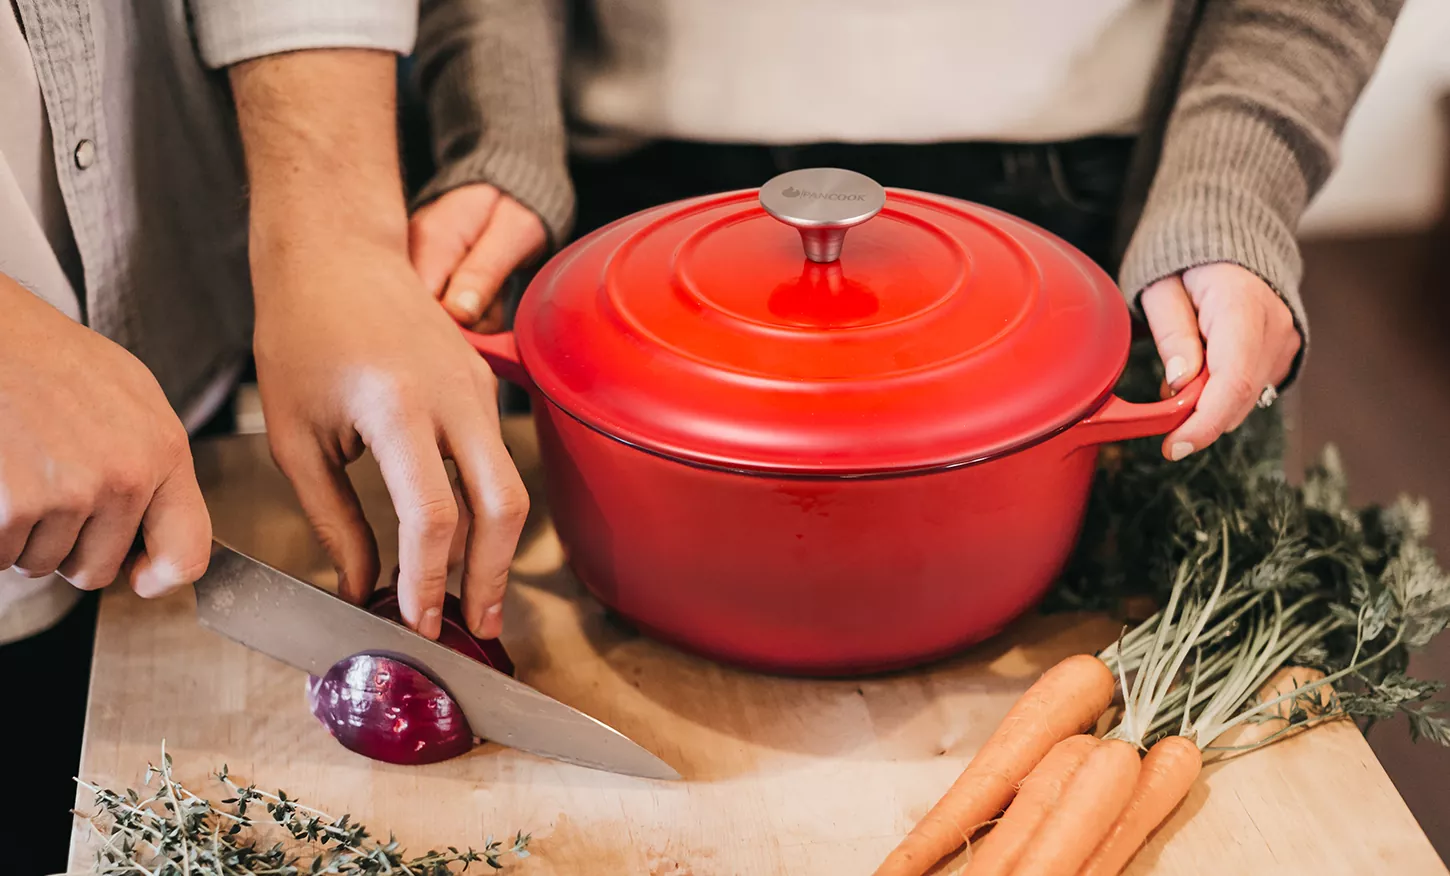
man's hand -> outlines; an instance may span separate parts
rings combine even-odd
[[[0,436],[0,570],[14,567],[33,578],[57,572],[82,590],[105,587],[117,577],[140,529],[145,547],[130,569],[131,586],[143,597],[154,597],[197,580],[208,566],[211,548],[211,523],[194,473],[187,434],[150,371],[123,348],[75,322],[8,278],[0,275]]]
[[[1288,306],[1259,277],[1234,264],[1216,263],[1190,269],[1181,275],[1160,280],[1143,292],[1140,301],[1165,367],[1169,387],[1176,392],[1193,379],[1207,363],[1209,378],[1194,414],[1164,440],[1164,455],[1176,461],[1208,446],[1221,435],[1238,427],[1253,409],[1265,387],[1279,385],[1288,374],[1302,343]]]
[[[457,322],[481,332],[499,331],[503,326],[502,300],[498,294],[508,276],[542,251],[548,238],[542,222],[536,214],[493,186],[479,183],[451,190],[416,212],[409,225],[409,246],[411,259],[427,290],[440,301]]]
[[[468,626],[481,637],[496,637],[501,627],[501,602],[511,560],[528,506],[527,496],[499,434],[495,378],[422,285],[408,258],[407,224],[394,130],[394,58],[387,53],[360,51],[303,51],[246,62],[232,72],[252,191],[251,259],[257,312],[254,346],[264,413],[274,456],[294,486],[318,536],[335,561],[342,595],[359,602],[373,589],[379,573],[376,543],[344,468],[368,447],[377,460],[400,520],[398,594],[406,623],[431,639],[439,635],[450,548],[460,516],[444,459],[454,460],[471,520],[464,562],[463,603]]]

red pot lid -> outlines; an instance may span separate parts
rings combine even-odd
[[[662,206],[618,221],[574,243],[542,269],[523,298],[516,321],[520,356],[541,393],[569,414],[618,440],[682,460],[721,467],[782,473],[846,475],[911,471],[982,460],[1048,437],[1078,421],[1104,400],[1126,362],[1130,336],[1129,313],[1113,281],[1081,252],[1036,226],[980,205],[908,191],[885,190],[861,174],[831,168],[789,172],[754,190],[716,195]]]

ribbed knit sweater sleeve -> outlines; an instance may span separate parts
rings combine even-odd
[[[459,186],[479,182],[491,183],[540,216],[555,247],[566,239],[574,216],[574,192],[568,174],[561,93],[564,15],[560,0],[422,0],[415,64],[431,125],[436,174],[417,195],[414,206],[420,206]]]
[[[1307,343],[1307,323],[1299,290],[1303,264],[1295,237],[1300,218],[1336,163],[1338,145],[1347,117],[1379,60],[1403,0],[1336,0],[1330,2],[1283,0],[1204,0],[1164,137],[1158,167],[1121,267],[1120,282],[1131,304],[1150,283],[1198,265],[1216,262],[1235,263],[1259,276],[1287,302]]]

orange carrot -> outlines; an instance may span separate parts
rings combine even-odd
[[[1117,876],[1147,839],[1148,835],[1159,826],[1184,798],[1200,772],[1202,764],[1201,754],[1196,744],[1183,736],[1167,736],[1152,746],[1142,761],[1142,768],[1128,804],[1087,862],[1078,871],[1078,876]]]
[[[1091,728],[1113,699],[1114,677],[1104,662],[1091,655],[1073,655],[1048,670],[1019,699],[952,786],[877,869],[874,876],[922,876],[943,857],[961,847],[977,828],[998,815],[1011,800],[1019,784],[1057,742]]]
[[[1008,876],[1040,825],[1046,818],[1072,776],[1089,754],[1100,742],[1092,735],[1075,735],[1057,743],[1028,775],[1005,812],[985,838],[977,844],[962,876]]]
[[[1122,740],[1105,740],[1092,750],[1070,780],[1055,806],[1037,831],[1013,872],[1014,876],[1073,876],[1107,834],[1132,797],[1141,766],[1141,759],[1135,746]]]

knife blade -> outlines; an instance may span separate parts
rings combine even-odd
[[[681,776],[663,761],[611,727],[500,672],[214,540],[209,570],[195,585],[199,623],[232,640],[318,677],[326,673],[337,661],[361,652],[380,653],[397,657],[432,677],[455,699],[476,735],[509,747],[572,764],[639,777],[675,780]]]

